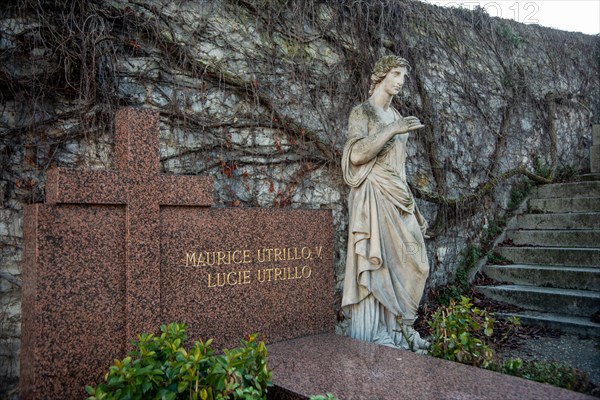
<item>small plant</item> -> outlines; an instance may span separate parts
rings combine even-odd
[[[329,393],[325,394],[327,395],[314,395],[310,396],[309,400],[339,400],[333,394]]]
[[[433,292],[435,296],[435,304],[438,306],[449,306],[451,302],[455,300],[459,300],[463,294],[462,289],[455,285],[446,285]]]
[[[215,355],[211,347],[212,340],[195,342],[189,351],[182,346],[187,339],[185,324],[172,323],[160,327],[161,335],[141,334],[138,341],[132,343],[135,348],[124,360],[116,360],[105,376],[106,383],[101,384],[96,387],[86,386],[86,390],[89,395],[88,400],[139,399],[159,399],[174,400],[179,399],[202,400],[233,399],[266,399],[267,388],[271,385],[271,373],[266,364],[267,351],[263,342],[256,340],[257,334],[250,335],[244,340],[240,340],[241,347],[227,350],[221,355]]]
[[[428,324],[432,330],[433,338],[430,354],[435,357],[481,367],[485,367],[490,364],[493,356],[493,350],[478,337],[484,335],[488,337],[492,335],[494,322],[493,315],[484,310],[479,309],[473,306],[469,298],[462,296],[459,303],[452,299],[449,306],[439,308],[433,315]]]
[[[539,157],[535,157],[533,161],[534,165],[534,172],[539,176],[547,178],[551,176],[551,170],[549,166],[542,161]]]
[[[483,232],[481,244],[482,249],[489,249],[493,243],[496,238],[501,234],[506,226],[506,220],[503,218],[498,218],[498,219],[491,221],[488,226]]]
[[[505,360],[501,365],[495,364],[490,365],[488,369],[534,381],[545,383],[575,391],[586,393],[591,393],[593,386],[587,374],[575,368],[564,362],[533,360],[535,361],[524,361],[519,358]]]
[[[463,262],[463,268],[460,268],[457,272],[456,278],[459,283],[468,286],[468,271],[475,267],[478,261],[482,256],[481,247],[473,245],[468,245],[462,253],[464,257]]]
[[[487,255],[487,259],[489,264],[500,265],[508,265],[513,264],[513,262],[507,258],[496,252],[489,252]]]
[[[515,48],[517,48],[520,46],[522,39],[520,35],[509,26],[507,25],[503,25],[499,30],[500,35]]]
[[[572,166],[567,165],[565,166],[560,166],[557,170],[553,182],[557,183],[562,182],[571,182],[576,181],[578,176],[580,172],[577,168]]]
[[[529,181],[521,181],[513,186],[510,192],[510,198],[508,202],[507,206],[509,210],[513,210],[519,207],[529,194],[533,186]],[[536,158],[536,170],[539,166],[538,163],[540,162]],[[548,173],[547,171],[542,173]]]

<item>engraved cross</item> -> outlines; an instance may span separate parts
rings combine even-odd
[[[126,257],[125,273],[126,291],[125,317],[126,337],[131,339],[139,332],[153,332],[161,321],[160,298],[160,206],[212,206],[213,181],[211,177],[163,175],[159,174],[159,120],[157,111],[128,108],[117,111],[115,123],[115,158],[116,170],[98,171],[83,171],[60,168],[53,168],[48,173],[46,188],[46,202],[52,204],[117,204],[126,206],[126,235],[125,239]]]

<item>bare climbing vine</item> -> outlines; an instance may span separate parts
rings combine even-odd
[[[185,30],[188,21],[180,20],[176,7],[165,11],[166,2],[131,1],[122,5],[108,1],[70,1],[67,8],[57,1],[26,0],[9,4],[4,16],[22,19],[22,29],[12,35],[16,44],[4,58],[22,61],[19,77],[8,66],[3,68],[4,105],[20,97],[29,101],[26,107],[36,116],[3,129],[3,141],[27,131],[37,142],[39,130],[61,120],[74,119],[80,135],[109,130],[112,115],[118,106],[139,103],[119,91],[120,77],[119,64],[128,58],[158,57],[160,61],[155,74],[147,74],[144,79],[156,85],[167,82],[183,91],[204,93],[212,87],[231,92],[254,107],[252,118],[209,119],[202,113],[183,112],[177,101],[159,108],[173,126],[199,129],[205,133],[215,132],[216,143],[227,149],[222,136],[223,129],[274,129],[300,143],[311,144],[316,150],[309,161],[318,165],[338,164],[345,118],[351,106],[366,98],[366,80],[371,66],[382,50],[405,55],[416,65],[413,83],[421,102],[398,104],[399,109],[418,115],[427,122],[427,127],[418,139],[434,182],[430,189],[416,191],[423,199],[438,204],[467,204],[471,198],[490,192],[478,190],[448,197],[447,166],[439,155],[441,123],[431,99],[431,89],[424,86],[424,67],[433,47],[445,49],[447,63],[457,70],[466,69],[466,73],[446,77],[456,95],[466,102],[492,134],[493,151],[483,157],[491,162],[484,168],[488,181],[479,185],[487,187],[503,180],[498,177],[507,170],[501,166],[517,104],[532,100],[526,75],[517,55],[521,39],[512,27],[499,25],[481,10],[471,13],[458,9],[452,19],[443,11],[413,2],[378,1],[330,2],[251,1],[207,2],[205,6],[230,18],[245,18],[240,24],[252,24],[256,33],[266,37],[256,49],[236,48],[226,42],[221,51],[238,52],[247,63],[256,65],[257,70],[242,74],[217,59],[198,57],[193,53],[198,47],[185,42],[215,39],[207,34],[214,22],[204,15],[195,30]],[[302,122],[300,108],[294,116],[288,113],[289,104],[280,102],[274,91],[284,89],[279,82],[263,81],[277,74],[277,68],[291,72],[286,82],[299,82],[303,95],[316,96],[327,93],[331,100],[325,109],[317,107],[321,124],[311,126]],[[330,75],[334,68],[323,71],[313,69],[305,45],[322,40],[341,56],[334,67],[348,77],[343,83],[351,86],[340,89]],[[505,86],[499,111],[484,106],[485,100],[476,85],[493,83],[494,78]],[[552,123],[556,95],[552,94],[545,103],[548,117],[544,127],[550,140],[551,170],[556,168],[556,133]],[[478,80],[479,71],[468,63],[474,58],[467,49],[485,47],[494,58],[481,58],[491,75]],[[43,113],[44,109],[53,106],[53,99],[69,102],[69,106]],[[418,47],[409,44],[419,29],[427,34]],[[49,149],[45,166],[52,164],[52,155],[60,151]],[[476,35],[461,35],[465,28],[471,28]],[[185,76],[191,83],[187,86],[184,79],[177,81],[177,76]],[[524,167],[519,165],[513,174],[524,172]],[[30,71],[25,71],[24,62],[30,62]],[[63,137],[49,147],[60,146]],[[286,51],[282,62],[282,46]]]

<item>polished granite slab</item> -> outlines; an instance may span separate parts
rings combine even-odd
[[[339,400],[395,400],[399,399],[416,400],[518,400],[567,400],[588,399],[592,397],[552,386],[414,353],[332,334],[322,334],[276,343],[268,346],[269,354],[268,362],[273,371],[273,382],[275,386],[270,392],[269,399],[306,399],[315,394],[333,393]]]

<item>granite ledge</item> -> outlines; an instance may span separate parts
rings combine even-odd
[[[513,399],[566,400],[589,399],[593,397],[559,388],[461,364],[378,345],[332,334],[323,334],[275,343],[268,346],[269,353],[268,364],[273,370],[273,387],[269,394],[271,400],[293,400],[308,399],[311,395],[331,393],[341,400],[427,399],[446,400],[508,400]]]

